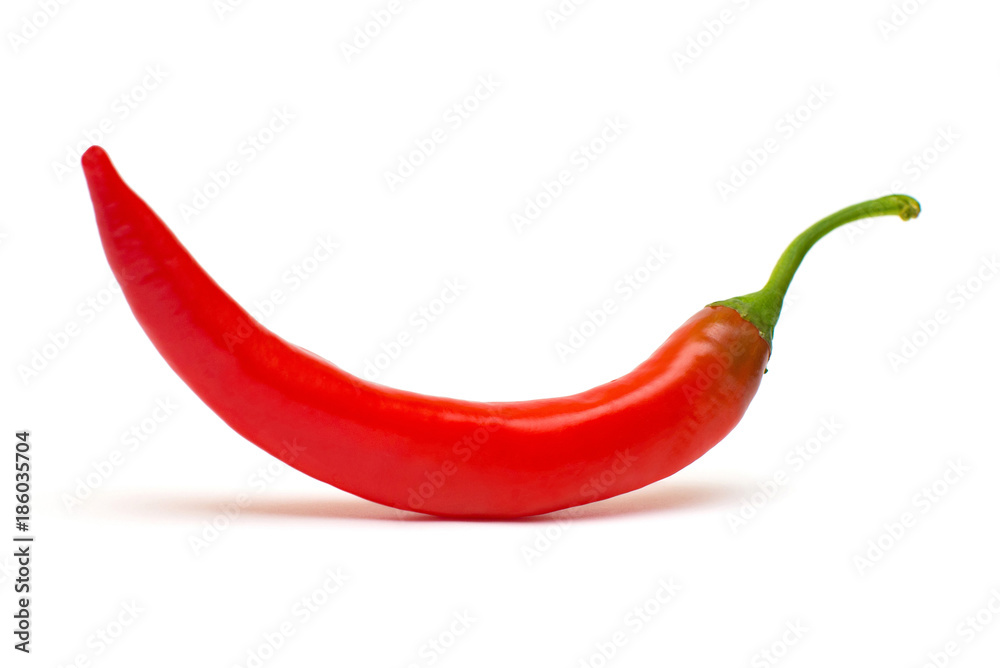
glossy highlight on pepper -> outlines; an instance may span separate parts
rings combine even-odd
[[[303,473],[366,499],[398,508],[447,517],[500,518],[536,515],[616,496],[664,479],[696,460],[737,426],[757,390],[770,355],[774,327],[788,283],[808,249],[832,229],[858,219],[882,215],[917,216],[920,206],[910,197],[894,195],[849,207],[809,228],[787,248],[764,290],[704,307],[676,330],[649,358],[625,376],[573,396],[517,402],[477,402],[430,396],[394,389],[360,379],[308,351],[286,341],[259,324],[204,271],[152,209],[123,182],[103,149],[94,145],[83,154],[82,161],[105,254],[136,319],[166,362],[218,416],[245,438]]]

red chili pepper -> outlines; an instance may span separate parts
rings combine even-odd
[[[442,516],[469,517],[519,517],[549,512],[622,494],[669,476],[700,457],[735,427],[757,390],[770,355],[772,335],[789,282],[810,246],[836,227],[863,218],[894,214],[905,220],[919,215],[919,203],[907,196],[893,195],[849,207],[815,224],[794,240],[780,259],[767,285],[759,292],[707,306],[684,323],[649,359],[621,378],[573,396],[507,403],[474,402],[420,395],[367,382],[282,339],[259,324],[211,279],[158,217],[121,179],[103,149],[94,145],[81,158],[106,256],[136,318],[168,364],[212,410],[241,435],[296,469],[343,490],[386,505]]]

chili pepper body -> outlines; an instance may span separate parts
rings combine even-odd
[[[742,303],[710,305],[694,315],[643,363],[623,377],[573,396],[518,402],[475,402],[427,396],[361,380],[312,353],[281,339],[254,320],[196,262],[158,216],[120,178],[104,150],[92,146],[82,158],[105,254],[135,317],[166,362],[214,412],[242,436],[299,471],[358,496],[393,507],[448,517],[499,518],[535,515],[612,497],[651,484],[689,465],[729,433],[741,419],[758,388],[770,354],[770,333],[743,312]]]

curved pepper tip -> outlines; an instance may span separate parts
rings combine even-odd
[[[105,163],[109,161],[109,158],[105,150],[100,145],[93,145],[85,151],[81,158],[81,163],[84,168],[93,167],[97,165],[97,163]]]

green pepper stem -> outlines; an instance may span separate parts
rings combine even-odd
[[[758,292],[710,304],[709,306],[726,306],[735,310],[745,319],[756,327],[771,348],[774,328],[779,317],[785,295],[792,279],[806,254],[817,241],[838,227],[861,219],[887,215],[897,215],[905,221],[916,217],[920,214],[920,204],[911,197],[903,195],[891,195],[864,202],[848,207],[817,222],[795,238],[780,257],[766,285]]]

